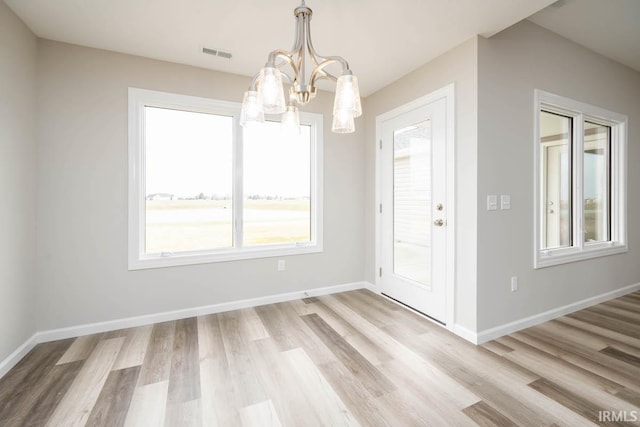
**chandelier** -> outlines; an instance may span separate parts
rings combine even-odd
[[[322,56],[317,53],[312,43],[310,32],[310,22],[313,11],[303,3],[293,11],[296,19],[295,40],[291,51],[278,49],[271,52],[265,65],[254,77],[248,90],[244,94],[240,122],[242,126],[257,122],[264,122],[266,114],[280,114],[283,126],[299,127],[298,106],[303,106],[310,102],[317,94],[317,82],[323,79],[328,79],[337,82],[333,110],[332,131],[338,133],[350,133],[355,131],[354,119],[362,114],[361,104],[357,79],[352,73],[346,60],[338,56]],[[327,71],[327,67],[334,64],[341,65],[341,73],[338,77]],[[283,83],[290,87],[286,98]],[[292,76],[280,69],[288,67],[292,73]]]

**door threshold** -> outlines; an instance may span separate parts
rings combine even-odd
[[[414,308],[388,295],[384,293],[381,293],[381,295],[408,309],[415,312],[422,316],[423,316],[436,323],[444,327],[446,327],[445,323]]]

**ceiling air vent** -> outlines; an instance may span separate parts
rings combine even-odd
[[[215,56],[221,57],[227,59],[231,59],[233,55],[229,52],[223,51],[218,49],[206,48],[206,47],[202,49],[203,53]]]

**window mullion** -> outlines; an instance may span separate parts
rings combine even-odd
[[[626,158],[626,124],[621,123],[611,126],[610,143],[610,153],[611,157],[609,174],[610,178],[610,214],[611,230],[610,241],[620,244],[626,244],[626,169],[627,165]]]
[[[573,206],[574,222],[574,228],[573,245],[581,250],[584,248],[584,181],[584,118],[583,114],[577,114],[574,118],[574,130],[573,135],[575,147],[573,151],[574,159],[572,163],[575,170],[574,177],[575,181],[574,188]]]
[[[619,142],[621,137],[620,132],[621,125],[612,125],[610,133],[610,167],[609,174],[610,204],[610,241],[621,243],[623,234],[620,229],[623,221],[620,215],[620,212],[624,202],[620,192],[623,180],[621,180],[619,175],[621,167],[623,164],[623,154],[621,153],[622,147]]]
[[[137,171],[134,167],[134,179],[138,182],[136,198],[136,202],[138,207],[137,229],[138,243],[138,258],[145,254],[146,246],[146,185],[146,158],[145,107],[143,102],[137,104],[137,121],[139,143],[137,152],[138,160],[136,163]]]
[[[234,248],[239,249],[243,247],[243,146],[242,129],[239,123],[238,115],[234,115],[233,151],[233,196],[233,242]]]
[[[317,132],[318,130],[316,126],[310,136],[310,187],[310,214],[311,218],[310,223],[310,234],[311,242],[317,242],[318,230],[318,223],[317,218],[319,198],[318,197],[318,189],[320,184],[318,182],[318,171],[317,167],[318,163],[318,155]]]
[[[608,207],[604,211],[604,215],[605,219],[604,223],[605,231],[608,230],[608,242],[614,242],[613,233],[613,223],[612,219],[613,213],[613,188],[612,184],[613,170],[612,156],[613,142],[613,127],[610,125],[609,130],[608,139],[605,151],[605,165],[606,163],[605,185],[607,198],[606,202]]]

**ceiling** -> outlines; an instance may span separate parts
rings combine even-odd
[[[359,79],[362,95],[369,95],[475,35],[490,36],[525,18],[607,57],[640,71],[640,0],[427,0],[307,0],[313,11],[312,36],[319,54],[344,56]],[[297,0],[4,0],[38,37],[250,76],[257,72],[272,49],[292,47],[294,26],[293,9],[299,4]],[[201,53],[204,46],[233,53],[231,60]]]
[[[263,66],[269,52],[277,48],[289,49],[293,41],[294,20],[293,9],[299,4],[298,0],[5,0],[6,4],[22,19],[38,37],[250,76]],[[316,49],[321,55],[339,55],[347,59],[354,74],[358,75],[361,92],[365,97],[475,35],[490,36],[527,17],[550,4],[551,0],[307,0],[314,13],[310,28]],[[230,60],[201,53],[203,47],[225,50],[234,54]],[[597,2],[602,0],[580,0]]]
[[[529,20],[585,47],[628,66],[640,72],[640,0],[561,0],[530,17]]]

